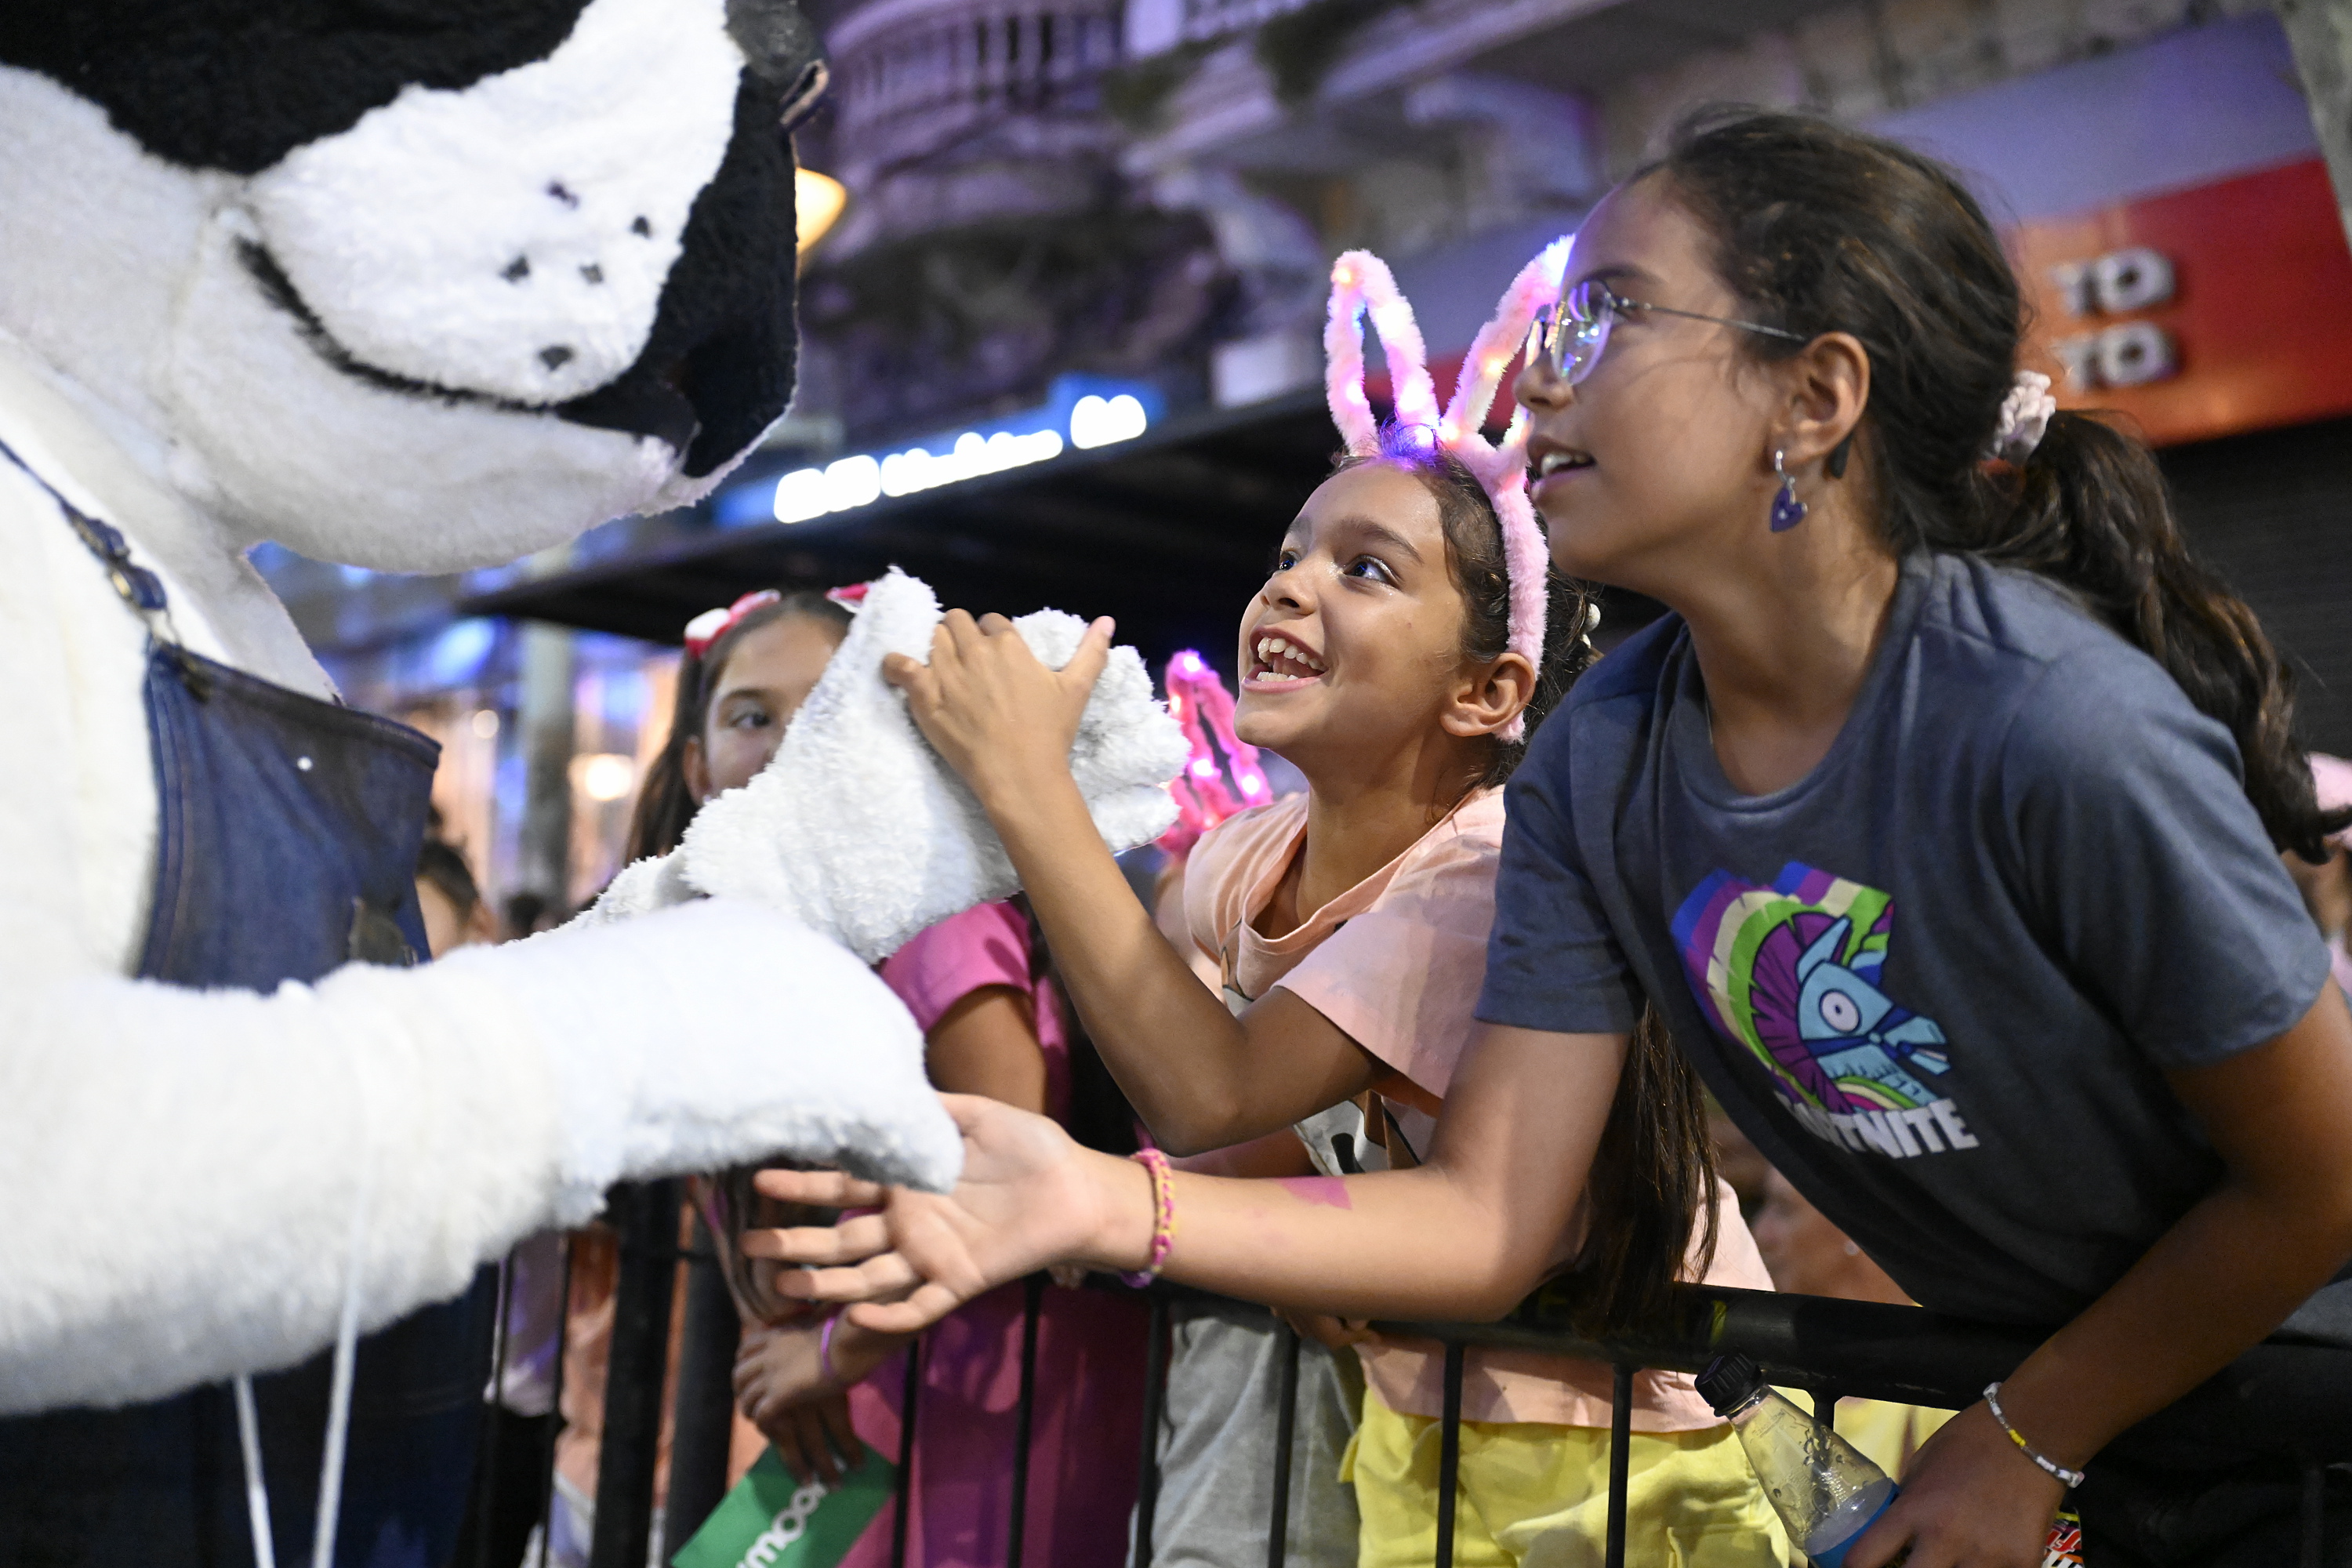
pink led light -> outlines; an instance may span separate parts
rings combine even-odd
[[[1181,858],[1202,834],[1245,807],[1271,799],[1255,749],[1240,741],[1234,729],[1234,700],[1214,671],[1195,650],[1183,650],[1172,658],[1165,672],[1169,712],[1181,723],[1192,752],[1186,768],[1170,786],[1179,812],[1179,822],[1158,841],[1163,851]]]

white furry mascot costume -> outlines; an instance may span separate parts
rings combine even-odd
[[[873,667],[890,646],[920,650],[937,608],[917,583],[882,590],[773,773],[712,805],[678,858],[638,868],[592,920],[530,942],[404,968],[422,944],[411,882],[433,751],[417,736],[345,709],[245,553],[259,540],[379,570],[438,571],[515,559],[621,512],[687,504],[708,491],[784,408],[793,385],[792,169],[783,119],[822,82],[808,26],[787,0],[5,0],[0,5],[0,1563],[253,1562],[234,1374],[258,1373],[242,1427],[257,1437],[281,1552],[308,1542],[331,1401],[349,1405],[338,1562],[436,1566],[455,1532],[481,1380],[467,1282],[521,1235],[589,1215],[612,1181],[787,1153],[932,1186],[952,1182],[960,1149],[921,1079],[919,1036],[866,964],[897,939],[1010,883],[977,818],[883,691]],[[1184,752],[1125,653],[1082,734],[1107,837],[1132,842],[1165,822],[1162,780]],[[338,1332],[369,1331],[341,1401]],[[855,867],[898,866],[867,906]],[[1070,641],[1065,616],[1031,627],[1033,642]]]

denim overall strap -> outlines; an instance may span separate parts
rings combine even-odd
[[[160,818],[150,915],[138,975],[180,986],[271,991],[283,983],[315,981],[347,962],[411,964],[425,952],[415,879],[438,749],[428,738],[393,722],[276,686],[184,649],[172,630],[163,583],[133,560],[121,531],[83,513],[43,483],[151,636],[143,689]],[[155,1568],[233,1568],[254,1562],[231,1393],[220,1384],[127,1410],[57,1412],[0,1423],[0,1565],[139,1563]],[[439,1568],[453,1548],[467,1493],[486,1374],[495,1275],[484,1270],[464,1298],[415,1313],[360,1342],[337,1562],[372,1568]],[[253,1380],[277,1544],[283,1560],[297,1561],[310,1541],[327,1419],[331,1354],[323,1352],[298,1368]],[[3,445],[0,457],[34,471]]]

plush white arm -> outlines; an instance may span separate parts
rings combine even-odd
[[[891,651],[926,659],[940,607],[922,582],[894,571],[871,586],[847,637],[789,729],[772,763],[748,785],[707,804],[685,837],[682,868],[632,868],[616,901],[638,908],[682,884],[778,908],[841,942],[868,962],[878,962],[919,931],[970,906],[1015,891],[1019,880],[976,800],[920,736],[899,694],[880,679],[881,658]],[[1071,767],[1102,837],[1115,853],[1160,836],[1176,816],[1166,785],[1188,760],[1181,730],[1154,699],[1151,680],[1133,647],[1117,647],[1097,684],[1072,749]],[[1014,624],[1043,661],[1058,669],[1074,655],[1087,623],[1057,611],[1040,611]]]
[[[227,1373],[299,1362],[331,1339],[362,1183],[365,1324],[373,1327],[463,1288],[475,1268],[533,1230],[587,1218],[615,1178],[705,1169],[779,1152],[935,1186],[951,1183],[961,1150],[922,1076],[920,1035],[892,994],[848,953],[775,914],[715,900],[601,929],[559,931],[504,949],[470,949],[419,971],[346,967],[313,986],[205,993],[94,974],[8,988],[0,1014],[0,1187],[10,1218],[0,1229],[0,1413],[151,1397]]]
[[[416,971],[349,969],[267,995],[138,983],[120,973],[141,929],[155,812],[140,689],[143,636],[44,494],[0,476],[0,1411],[151,1398],[227,1373],[298,1363],[332,1339],[362,1183],[368,1194],[362,1297],[371,1327],[453,1292],[523,1234],[585,1217],[614,1178],[712,1167],[782,1152],[944,1187],[960,1166],[960,1142],[923,1078],[919,1033],[898,1001],[852,955],[777,914],[729,900],[458,955]]]

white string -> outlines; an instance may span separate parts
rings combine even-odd
[[[273,1537],[267,1486],[262,1466],[257,1411],[250,1375],[239,1374],[232,1381],[246,1483],[247,1497],[257,1568],[275,1568]]]
[[[331,1568],[341,1506],[362,1298],[362,1277],[370,1195],[370,1162],[363,1136],[361,1172],[355,1199],[345,1289],[333,1360],[331,1398],[317,1506],[311,1568]],[[364,1084],[362,1080],[362,1113],[364,1121]]]

